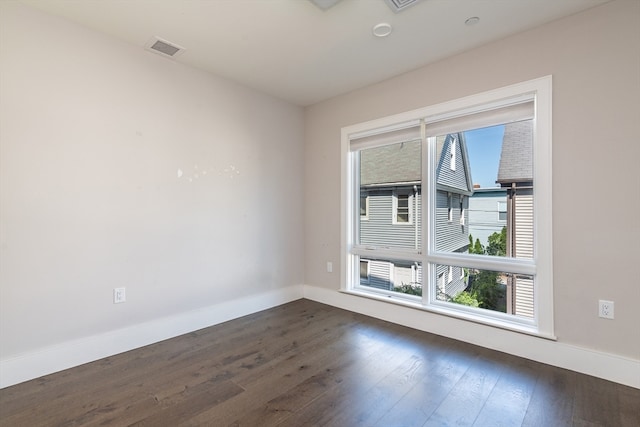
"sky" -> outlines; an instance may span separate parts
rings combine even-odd
[[[500,157],[502,142],[504,131],[504,125],[498,125],[464,132],[471,170],[472,178],[474,184],[480,184],[481,188],[497,187],[496,181]]]

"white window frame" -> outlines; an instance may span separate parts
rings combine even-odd
[[[393,201],[393,205],[392,224],[397,225],[413,225],[414,221],[414,214],[413,210],[414,202],[414,195],[412,191],[399,191],[395,188],[392,193]],[[408,222],[398,221],[398,194],[403,195],[407,195],[408,211]]]
[[[422,264],[423,295],[420,306],[400,295],[386,295],[378,300],[389,301],[432,312],[555,340],[553,317],[552,180],[552,77],[548,76],[399,114],[342,128],[342,218],[341,223],[343,269],[341,291],[365,297],[377,298],[375,294],[359,288],[359,271],[354,264],[362,256],[418,262]],[[507,258],[457,253],[438,252],[435,248],[435,231],[435,202],[436,192],[432,185],[422,185],[422,235],[422,250],[418,251],[382,247],[373,249],[357,247],[357,223],[354,214],[358,204],[357,167],[350,149],[350,141],[355,138],[400,130],[422,122],[423,148],[423,183],[434,182],[436,166],[435,142],[425,136],[430,125],[432,133],[439,123],[469,117],[484,117],[505,107],[524,105],[524,103],[532,104],[535,115],[533,156],[534,172],[534,257],[530,259]],[[470,307],[436,300],[436,269],[438,265],[452,265],[535,276],[534,319],[526,319],[502,313],[482,311]],[[465,129],[450,129],[447,134]]]

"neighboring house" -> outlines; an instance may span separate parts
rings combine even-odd
[[[533,124],[531,120],[505,124],[504,134],[497,183],[506,190],[507,212],[507,243],[506,248],[507,256],[521,258],[533,258],[533,130]],[[515,275],[508,278],[507,283],[507,313],[528,317],[533,317],[534,298],[533,291],[533,281],[531,277]]]
[[[420,250],[421,216],[421,150],[420,141],[414,141],[361,150],[360,169],[360,240],[362,244],[375,246],[396,247]],[[443,251],[464,252],[468,249],[469,222],[468,203],[473,191],[466,145],[462,133],[438,137],[436,153],[438,160],[436,172],[436,248]],[[422,286],[422,268],[419,264],[386,260],[361,259],[360,270],[360,280],[362,285],[388,290],[404,285]],[[444,299],[453,297],[466,288],[463,269],[459,267],[440,266],[436,269],[438,294]]]
[[[507,189],[497,187],[495,188],[475,188],[472,196],[469,200],[469,232],[475,242],[478,238],[481,244],[486,247],[488,243],[488,237],[494,233],[500,233],[503,227],[507,226]]]

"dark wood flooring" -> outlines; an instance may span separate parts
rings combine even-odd
[[[0,390],[0,426],[321,426],[551,426],[640,426],[640,390],[392,324],[307,300],[299,300],[291,303],[135,350]]]

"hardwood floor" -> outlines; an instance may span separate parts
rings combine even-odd
[[[235,426],[447,426],[640,426],[640,390],[403,327],[306,300],[291,303],[135,350],[0,390],[0,426]]]

